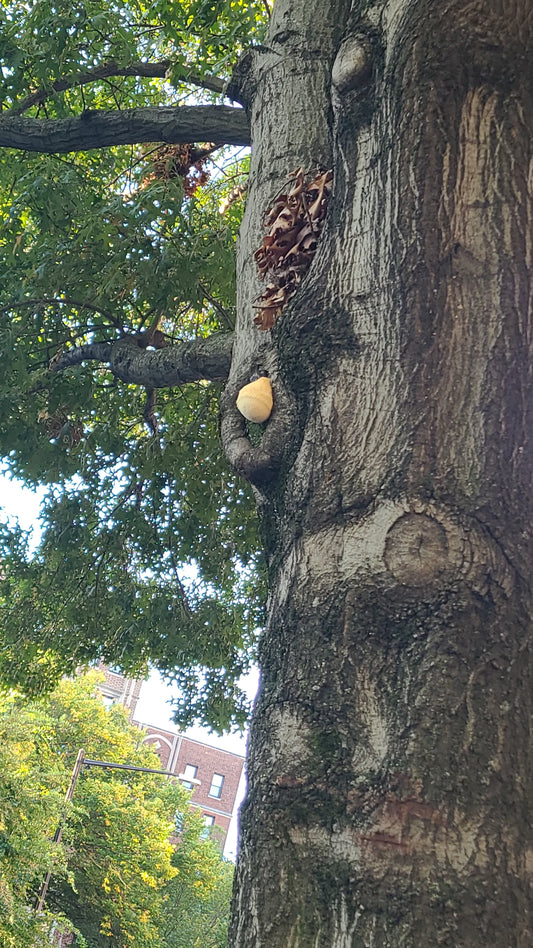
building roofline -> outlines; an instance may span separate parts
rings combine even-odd
[[[170,731],[152,724],[145,723],[134,719],[135,725],[141,728],[159,732],[163,735],[169,735],[173,737],[180,737],[189,742],[201,746],[214,750],[218,753],[227,755],[245,761],[247,757],[236,752],[228,751],[211,744],[188,737],[186,733],[178,731]]]

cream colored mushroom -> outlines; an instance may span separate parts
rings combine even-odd
[[[266,377],[261,377],[249,383],[242,388],[239,393],[236,402],[237,408],[244,417],[251,422],[260,423],[266,421],[269,417],[272,411],[273,405],[273,399],[271,381]]]

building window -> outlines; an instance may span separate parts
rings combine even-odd
[[[213,776],[209,792],[209,796],[219,798],[221,797],[224,780],[224,776],[216,773]]]
[[[215,817],[211,815],[203,814],[204,828],[201,832],[201,838],[206,839],[209,837],[210,829],[214,826],[215,822]]]
[[[189,790],[193,790],[193,780],[195,780],[198,768],[196,765],[186,764],[182,777],[182,786]]]

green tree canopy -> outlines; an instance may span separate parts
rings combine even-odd
[[[226,948],[228,929],[229,912],[234,872],[233,864],[221,858],[216,839],[207,836],[201,813],[187,811],[182,816],[180,838],[180,843],[173,856],[172,863],[176,873],[165,887],[160,927],[160,935],[164,948]]]
[[[182,945],[174,939],[174,929],[195,923],[198,930],[227,925],[229,878],[231,873],[215,845],[205,834],[201,814],[188,806],[188,794],[181,786],[155,775],[95,768],[84,770],[78,780],[71,805],[65,808],[64,797],[79,748],[83,748],[87,758],[159,768],[159,760],[152,749],[142,743],[142,732],[129,723],[126,711],[119,705],[106,709],[95,689],[98,676],[94,672],[75,680],[65,680],[46,697],[28,703],[15,695],[5,696],[0,705],[0,848],[0,943],[8,948],[18,948],[23,944],[49,944],[47,933],[54,918],[81,932],[90,947],[109,946]],[[45,872],[52,873],[43,919],[30,910]],[[65,818],[62,844],[52,842],[57,825]],[[181,831],[174,848],[175,814],[179,811]]]
[[[0,447],[10,471],[29,485],[46,485],[41,542],[35,552],[22,533],[4,529],[1,536],[0,618],[3,642],[0,671],[3,681],[30,692],[52,686],[62,674],[99,658],[132,672],[151,662],[180,684],[183,699],[176,711],[183,722],[199,717],[219,729],[246,719],[247,704],[237,682],[253,657],[254,635],[262,617],[261,559],[249,489],[228,469],[218,438],[218,398],[231,353],[235,306],[234,251],[248,167],[244,149],[217,146],[217,140],[241,145],[249,139],[244,109],[221,104],[232,70],[245,45],[261,37],[266,17],[265,3],[228,0],[116,4],[112,1],[22,4],[8,0],[0,5],[1,97],[0,146],[20,127],[20,149],[0,148]],[[157,383],[140,385],[135,374],[135,353],[157,357]],[[108,125],[116,141],[123,123],[125,144],[104,148]],[[200,376],[194,366],[199,352],[212,369]],[[57,150],[62,134],[68,135],[63,154],[36,153]],[[40,133],[53,127],[47,146]],[[184,353],[176,372],[175,352]],[[163,361],[172,349],[172,367]],[[225,136],[216,131],[223,118]]]
[[[38,946],[49,945],[48,931],[50,919],[46,919],[44,925],[28,908],[35,896],[35,888],[48,871],[65,874],[65,862],[63,850],[53,845],[52,839],[60,817],[65,788],[65,771],[49,746],[49,722],[46,715],[36,708],[23,714],[16,713],[14,700],[3,700],[1,705],[0,722],[0,943],[6,948],[17,948],[25,944]],[[32,734],[27,729],[31,719]]]

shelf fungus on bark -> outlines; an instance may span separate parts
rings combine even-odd
[[[249,421],[257,423],[265,422],[270,416],[273,406],[273,399],[271,381],[266,377],[261,377],[244,386],[239,392],[236,402],[237,407],[241,414]]]
[[[304,170],[300,168],[288,177],[292,183],[285,193],[279,194],[267,212],[265,222],[266,234],[261,245],[254,255],[261,279],[266,281],[266,287],[255,305],[258,311],[253,321],[260,330],[270,330],[308,271],[316,251],[318,239],[326,216],[327,207],[332,188],[333,171],[321,172],[308,182]]]

